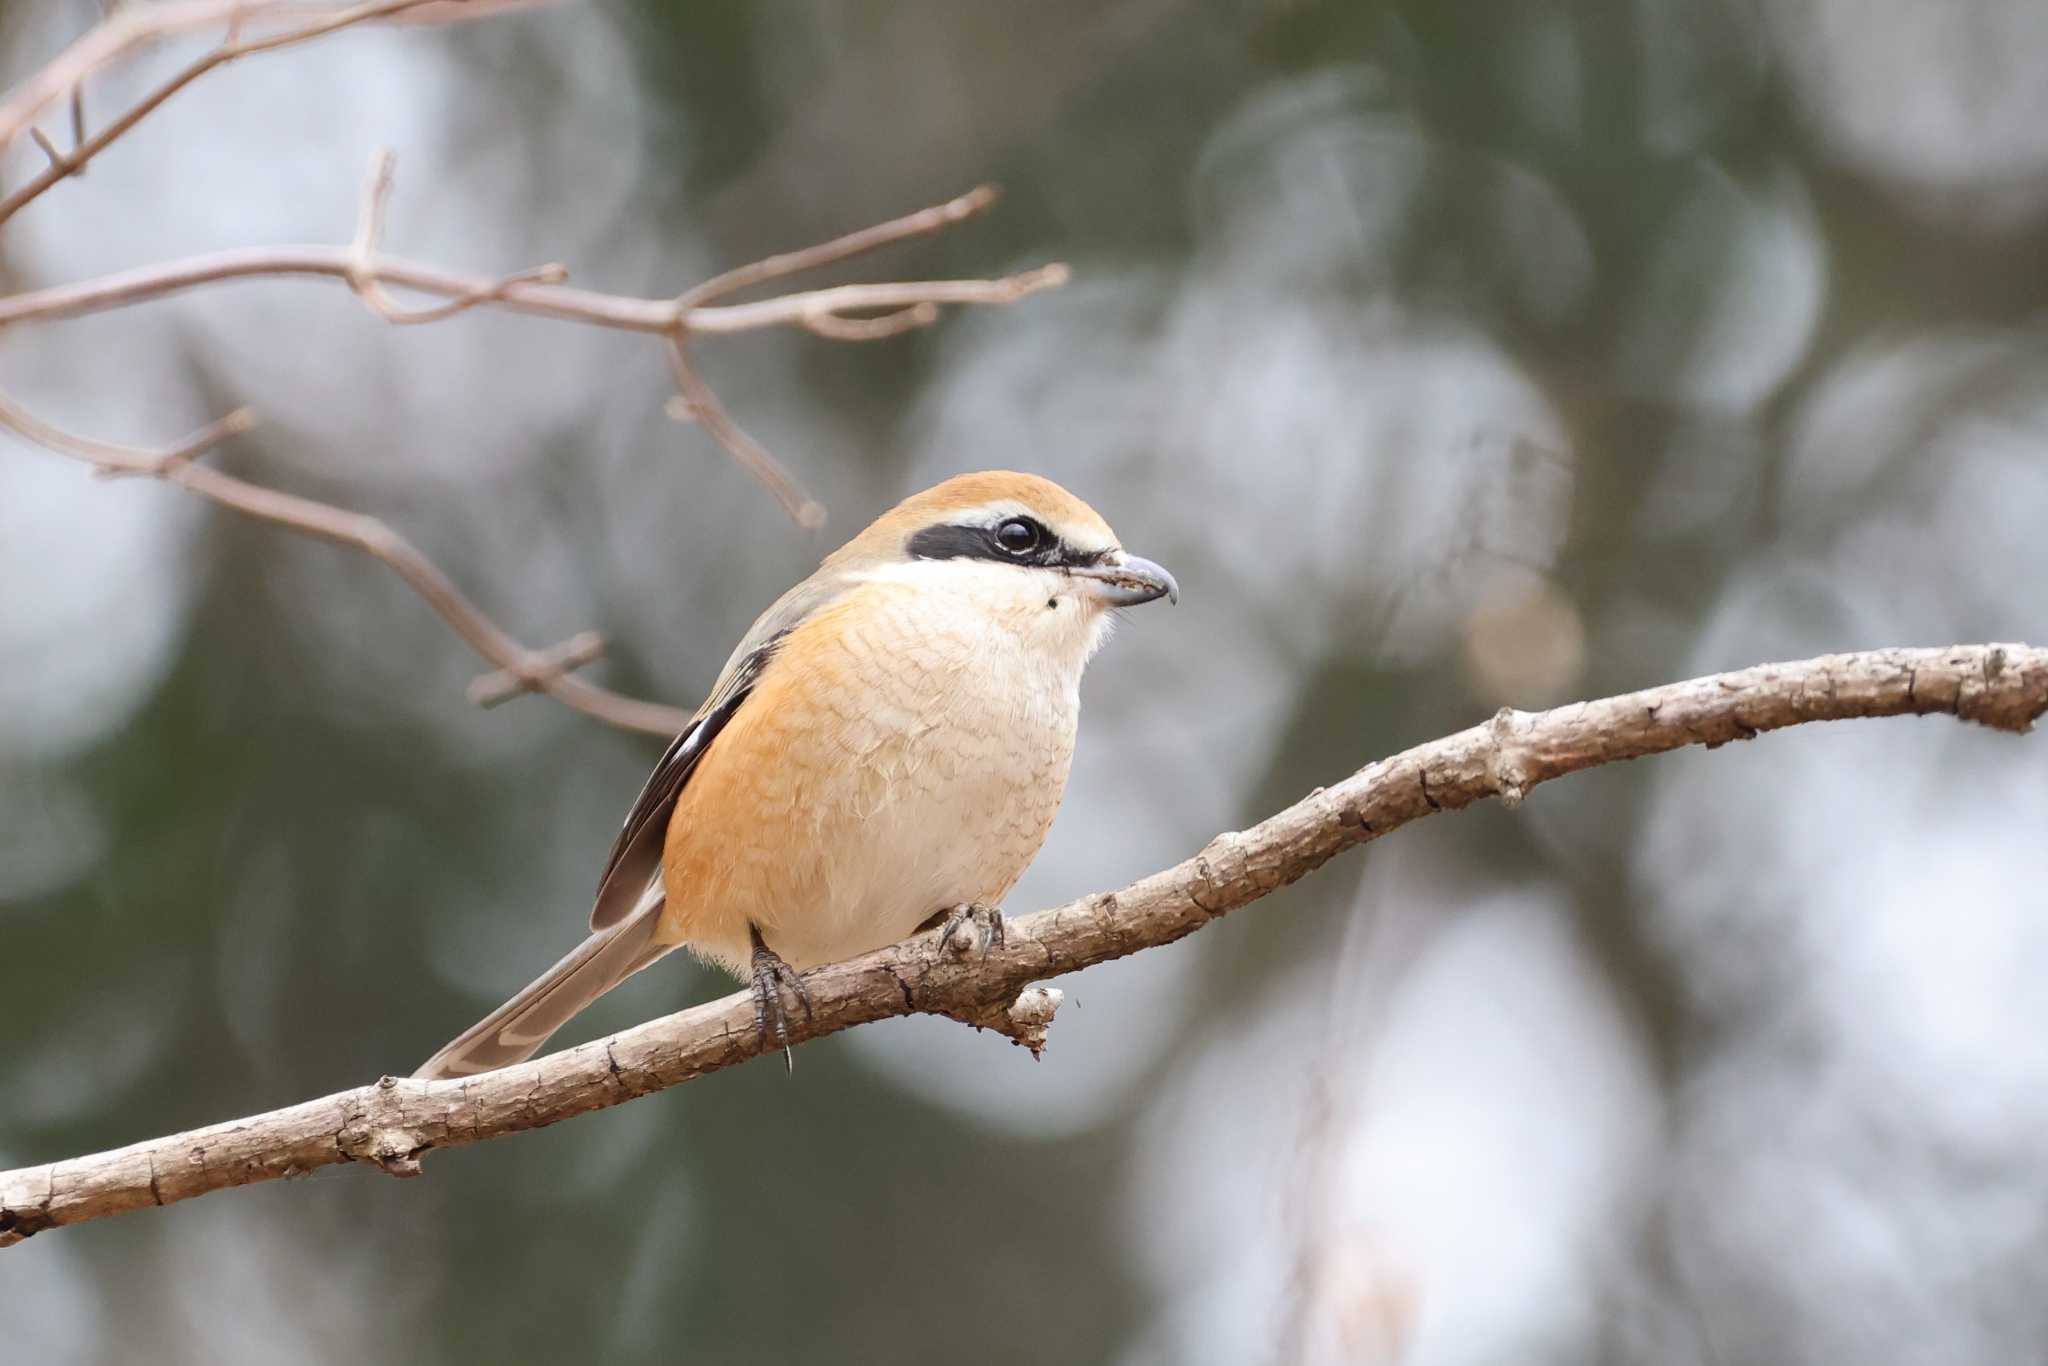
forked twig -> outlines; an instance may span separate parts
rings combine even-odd
[[[1066,282],[1069,270],[1059,263],[996,279],[841,285],[723,306],[709,301],[734,291],[815,268],[962,221],[995,203],[995,191],[986,185],[947,201],[806,249],[773,256],[720,274],[670,300],[630,298],[565,287],[566,269],[551,263],[495,278],[471,276],[383,256],[379,250],[396,161],[389,149],[378,149],[366,181],[354,237],[346,248],[292,247],[221,253],[0,299],[0,327],[27,321],[81,316],[224,280],[259,276],[324,275],[342,280],[377,315],[400,326],[433,322],[481,305],[660,335],[678,392],[669,412],[700,423],[801,527],[819,528],[827,514],[783,463],[738,424],[696,367],[689,349],[690,334],[723,334],[793,325],[829,339],[850,342],[883,340],[935,323],[943,305],[1001,305]],[[408,309],[389,293],[392,284],[442,298],[437,305]]]
[[[416,325],[444,320],[479,304],[503,299],[509,289],[521,283],[559,284],[568,278],[567,268],[558,263],[547,263],[504,276],[479,288],[465,291],[440,304],[419,309],[407,309],[393,298],[380,280],[376,256],[394,172],[395,154],[388,148],[379,148],[373,155],[372,169],[366,184],[355,237],[351,244],[347,284],[373,313],[396,325]]]
[[[454,585],[448,575],[387,524],[377,518],[257,485],[196,462],[200,456],[255,425],[249,409],[238,409],[171,446],[156,450],[108,442],[67,432],[31,414],[11,399],[0,395],[0,423],[41,446],[81,459],[108,473],[160,478],[234,511],[368,554],[392,568],[472,650],[488,663],[518,680],[518,690],[540,690],[578,711],[616,726],[663,736],[678,734],[689,718],[686,711],[625,696],[568,675],[568,671],[593,658],[586,636],[574,638],[575,649],[530,650],[501,628]]]
[[[314,17],[294,27],[256,37],[241,36],[245,7],[230,6],[216,17],[228,19],[230,30],[222,42],[147,92],[94,135],[79,142],[69,154],[52,157],[49,167],[0,200],[0,225],[66,177],[82,173],[90,161],[182,89],[209,72],[242,57],[302,43],[361,22],[387,18],[442,0],[372,0],[339,10],[328,8],[312,11]],[[40,107],[31,97],[11,97],[0,116],[0,149],[12,139],[13,129],[7,121],[19,107]],[[489,9],[489,0],[467,0],[466,7],[479,14]],[[82,73],[60,88],[66,92],[78,90]],[[272,9],[279,16],[291,13],[290,6],[277,6]],[[83,126],[82,104],[78,106],[79,127]],[[32,78],[31,87],[45,84]]]
[[[562,287],[559,266],[544,266],[491,280],[383,257],[378,250],[395,165],[388,150],[374,158],[354,237],[346,248],[292,248],[223,254],[0,299],[0,326],[109,310],[216,281],[254,276],[311,275],[340,279],[379,316],[397,324],[424,324],[484,304],[660,336],[677,390],[670,412],[698,422],[806,529],[822,525],[826,511],[764,446],[739,426],[695,365],[689,349],[692,332],[728,333],[792,324],[839,341],[875,340],[932,323],[942,303],[1009,302],[1065,281],[1065,267],[1056,265],[997,280],[841,286],[732,305],[686,303],[808,269],[958,221],[994,201],[987,187],[877,227],[730,271],[674,300],[633,299]],[[529,650],[489,621],[430,561],[381,522],[193,466],[192,459],[248,424],[237,415],[169,449],[154,451],[79,438],[43,423],[9,400],[0,400],[0,421],[36,442],[90,461],[103,471],[164,477],[238,511],[363,550],[391,564],[495,671],[472,684],[471,698],[489,706],[525,692],[542,691],[595,718],[631,729],[673,734],[687,715],[677,709],[631,699],[567,676],[602,653],[602,638],[588,631],[546,650]],[[439,305],[410,310],[389,295],[387,283],[441,297]],[[876,317],[845,317],[840,310],[889,310]]]
[[[469,685],[468,698],[474,704],[487,709],[526,693],[541,690],[548,680],[580,668],[602,657],[608,646],[605,636],[596,631],[584,631],[555,646],[533,654],[518,666],[502,668],[477,677]]]
[[[74,144],[83,142],[82,89],[87,79],[160,40],[225,25],[227,43],[234,43],[247,28],[314,24],[359,11],[361,6],[330,3],[286,3],[282,0],[154,0],[147,4],[108,5],[109,14],[0,101],[0,151],[4,151],[48,106],[67,99],[74,103]],[[551,4],[557,0],[428,0],[415,6],[384,14],[360,15],[350,21],[403,24],[447,24]]]
[[[798,525],[810,530],[823,526],[827,509],[808,494],[774,455],[737,424],[691,361],[686,334],[678,330],[667,338],[667,357],[681,403],[680,409],[671,405],[671,415],[686,415],[703,426],[777,501]]]

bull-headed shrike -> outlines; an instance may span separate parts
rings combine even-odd
[[[786,1038],[784,988],[808,1010],[799,972],[885,946],[942,919],[949,935],[970,916],[1000,936],[998,904],[1040,849],[1064,792],[1076,736],[1082,668],[1109,633],[1112,609],[1178,595],[1174,578],[1157,564],[1125,553],[1107,523],[1088,505],[1043,477],[1002,471],[962,475],[902,501],[766,610],[735,649],[706,701],[665,753],[628,816],[601,878],[588,939],[538,979],[434,1055],[415,1074],[429,1079],[471,1075],[529,1058],[561,1025],[629,976],[682,946],[752,982],[762,1035]]]

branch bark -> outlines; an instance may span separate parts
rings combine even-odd
[[[1012,921],[1001,947],[942,951],[934,933],[804,975],[814,1012],[790,1023],[794,1043],[880,1019],[928,1012],[997,1031],[1038,1052],[1060,993],[1035,982],[1186,937],[1221,916],[1291,884],[1342,851],[1427,816],[1496,797],[1512,807],[1540,783],[1588,768],[1698,744],[1712,747],[1810,721],[1941,713],[2004,730],[2024,733],[2048,708],[2048,650],[2025,645],[1978,645],[1931,649],[1889,649],[1759,666],[1537,713],[1503,710],[1488,722],[1373,763],[1243,832],[1225,832],[1190,859],[1113,893],[1094,895]],[[80,1158],[0,1173],[0,1246],[54,1228],[347,1162],[372,1163],[397,1176],[418,1175],[424,1153],[536,1128],[681,1083],[762,1054],[748,994],[739,993],[561,1052],[469,1079],[429,1083],[394,1077],[287,1108]]]

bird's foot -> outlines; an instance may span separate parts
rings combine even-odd
[[[985,956],[991,949],[1004,947],[1006,940],[1006,921],[1000,908],[977,903],[966,903],[945,912],[939,920],[940,928],[939,948],[942,953],[952,951],[964,956],[972,950],[973,943],[978,940],[980,955]]]
[[[806,1020],[812,1019],[812,1003],[799,973],[766,945],[758,929],[750,925],[752,989],[756,1030],[764,1047],[772,1040],[784,1050],[786,1067],[794,1070],[788,1035],[788,1014],[782,998],[782,988],[786,986],[802,1008]]]

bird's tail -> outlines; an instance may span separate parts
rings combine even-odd
[[[474,1075],[522,1061],[533,1055],[557,1029],[609,990],[676,947],[653,942],[663,904],[658,880],[636,908],[620,921],[599,930],[523,990],[434,1054],[412,1075],[426,1080]]]

